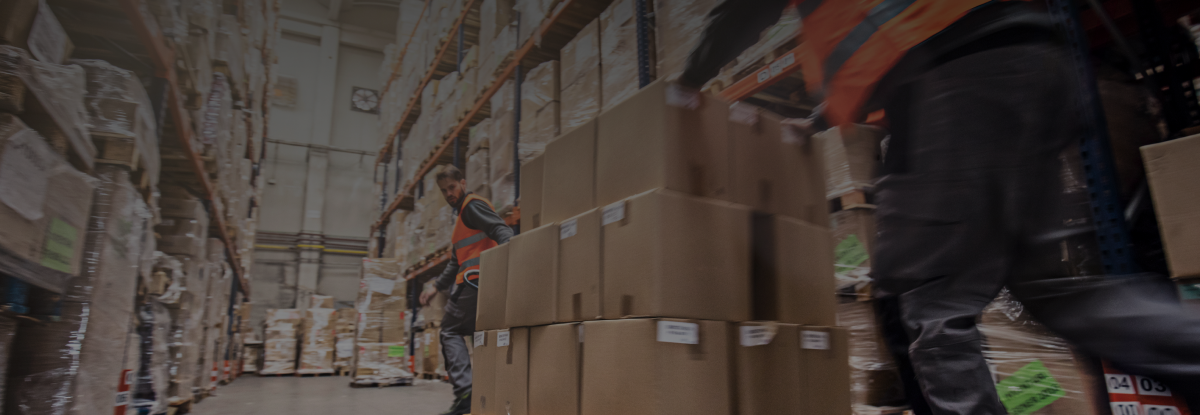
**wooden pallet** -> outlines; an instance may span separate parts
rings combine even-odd
[[[168,408],[167,415],[178,415],[187,414],[191,412],[193,403],[193,399],[182,399],[184,400],[172,401],[168,403]]]
[[[830,213],[855,208],[868,208],[872,209],[876,207],[873,203],[873,198],[869,193],[869,189],[854,189],[839,196],[829,199]]]
[[[395,386],[411,386],[414,382],[414,378],[397,378],[386,381],[371,381],[367,382],[353,381],[348,385],[353,388],[367,388],[374,387],[381,388]]]
[[[291,376],[295,376],[297,375],[293,372],[294,373],[277,373],[269,374],[259,373],[260,378],[261,377],[276,377]]]
[[[294,377],[318,377],[333,376],[337,376],[339,373],[332,371],[331,372],[311,373],[296,373]]]

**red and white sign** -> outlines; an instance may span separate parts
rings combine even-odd
[[[1181,398],[1173,396],[1170,390],[1165,386],[1149,377],[1128,375],[1111,367],[1107,362],[1103,362],[1104,378],[1109,395],[1110,407],[1113,415],[1191,415],[1186,405]]]
[[[121,372],[118,390],[115,400],[114,413],[116,415],[125,415],[131,399],[131,386],[134,382],[134,375],[133,371],[129,369],[126,369]]]

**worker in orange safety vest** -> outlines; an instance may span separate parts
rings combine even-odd
[[[802,19],[799,61],[809,95],[824,99],[810,118],[787,120],[788,134],[806,138],[833,125],[849,128],[872,113],[883,109],[890,133],[881,174],[874,187],[877,239],[872,256],[875,297],[894,302],[913,371],[929,414],[1006,414],[982,351],[982,337],[975,324],[984,307],[1006,286],[1037,320],[1087,354],[1105,359],[1128,373],[1153,377],[1187,399],[1194,413],[1200,409],[1200,316],[1185,313],[1164,277],[1152,274],[1120,279],[1070,275],[1061,253],[1067,239],[1096,231],[1090,221],[1065,221],[1063,157],[1077,137],[1080,115],[1078,78],[1049,16],[1035,2],[971,0],[725,0],[711,12],[709,23],[672,91],[672,103],[693,108],[708,104],[700,89],[778,20],[787,7],[794,6]]]
[[[435,281],[433,287],[422,292],[420,296],[420,303],[425,307],[439,291],[445,292],[451,289],[442,322],[440,338],[446,370],[453,386],[454,400],[449,411],[442,415],[464,415],[470,413],[472,385],[471,357],[465,338],[474,334],[478,299],[478,287],[480,256],[484,251],[506,242],[513,236],[513,232],[496,213],[490,201],[478,195],[468,192],[466,179],[460,169],[453,166],[445,166],[436,176],[436,182],[447,203],[454,209],[456,216],[452,237],[451,257],[446,268]]]

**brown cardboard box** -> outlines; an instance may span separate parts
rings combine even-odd
[[[275,374],[290,374],[295,373],[299,330],[301,329],[303,311],[296,309],[268,309],[265,324],[265,334],[263,368],[259,373],[264,375]]]
[[[600,210],[594,209],[581,215],[563,221],[559,226],[560,230],[557,294],[557,320],[561,322],[592,320],[601,318],[601,247]]]
[[[716,0],[655,0],[653,5],[656,26],[655,37],[657,41],[657,74],[659,79],[671,79],[683,71],[688,57],[697,44],[708,21],[707,16],[720,2]]]
[[[34,18],[38,11],[39,0],[6,0],[0,3],[0,44],[12,45],[22,48],[27,48],[27,40]]]
[[[606,205],[642,192],[657,188],[666,188],[695,195],[730,200],[732,196],[729,187],[729,119],[728,104],[715,97],[706,97],[700,110],[689,110],[669,104],[667,100],[668,84],[664,82],[655,82],[644,88],[631,98],[601,114],[598,125],[596,171],[597,205]]]
[[[563,46],[560,52],[561,59],[561,85],[565,88],[576,83],[588,73],[600,67],[600,20],[596,19],[587,24],[573,39]],[[565,93],[562,98],[566,99]]]
[[[602,209],[603,255],[603,315],[609,319],[637,316],[688,318],[728,321],[744,321],[750,318],[751,265],[750,260],[750,212],[748,208],[730,203],[708,200],[662,189],[644,193]]]
[[[423,342],[414,352],[421,363],[419,367],[423,367],[423,373],[433,374],[436,375],[443,371],[442,356],[440,336],[441,329],[437,328],[426,328],[421,334]]]
[[[581,352],[582,340],[579,335],[583,327],[577,323],[569,323],[530,328],[529,365],[529,414],[551,414],[570,415],[579,413],[580,384],[582,367]]]
[[[509,268],[510,242],[485,251],[481,254],[479,286],[479,297],[477,311],[476,330],[480,331],[506,328],[506,303]]]
[[[554,323],[556,319],[556,287],[558,266],[559,224],[549,224],[513,237],[509,242],[510,256],[507,283],[505,323],[507,327],[535,326]]]
[[[1200,154],[1200,134],[1146,146],[1141,149],[1146,168],[1150,188],[1158,218],[1167,259],[1172,277],[1177,278],[1200,276],[1200,256],[1194,254],[1200,247],[1200,209],[1195,208],[1200,205],[1200,166],[1196,162]]]
[[[804,144],[786,143],[782,141],[782,117],[748,104],[738,103],[731,110],[729,126],[730,131],[731,183],[732,201],[753,207],[758,211],[789,216],[823,227],[829,226],[828,205],[825,195],[825,178],[819,140],[808,140]]]
[[[471,357],[472,361],[472,414],[479,415],[498,415],[503,414],[497,408],[495,397],[496,384],[497,352],[496,342],[498,333],[495,329],[486,331],[477,331],[474,335],[474,346]]]
[[[596,125],[595,121],[590,121],[577,128],[564,134],[547,145],[544,161],[544,173],[542,195],[542,215],[546,223],[558,222],[579,214],[595,207],[595,165]]]
[[[335,300],[333,296],[317,295],[315,294],[311,296],[310,308],[322,308],[331,309],[335,308]]]
[[[528,72],[521,86],[522,124],[532,121],[536,110],[540,110],[552,102],[559,101],[561,88],[559,61],[552,60],[540,64]]]
[[[357,344],[358,350],[357,362],[355,368],[355,382],[360,384],[387,383],[397,379],[411,377],[413,373],[409,371],[407,348],[406,343],[369,343],[361,342]]]
[[[300,361],[296,373],[305,374],[333,373],[334,369],[333,363],[335,350],[336,334],[332,323],[336,321],[334,316],[335,310],[328,308],[312,308],[305,311],[305,316],[302,322],[302,333],[300,349]]]
[[[738,377],[737,384],[740,414],[749,415],[788,413],[847,415],[851,413],[848,366],[846,330],[839,328],[794,325],[771,322],[747,322],[739,325],[737,356]]]
[[[386,309],[381,314],[380,341],[384,343],[405,343],[409,338],[405,323],[407,314],[406,310],[400,309]]]
[[[869,186],[873,183],[876,168],[880,162],[880,143],[887,133],[885,130],[872,126],[855,124],[847,127],[835,127],[814,136],[823,148],[823,157],[828,178],[825,197],[832,199],[854,190]]]
[[[509,330],[498,330],[497,335],[495,385],[495,401],[497,413],[509,415],[528,415],[529,377],[529,328],[514,328]]]
[[[522,222],[532,228],[536,228],[542,225],[543,201],[543,177],[545,157],[538,156],[521,165],[520,178],[521,183],[520,190],[521,194],[519,204],[521,211]]]
[[[838,305],[838,326],[846,328],[848,333],[848,347],[853,403],[875,406],[894,406],[905,403],[904,387],[894,359],[887,347],[882,336],[882,332],[876,316],[874,301],[858,301],[851,299],[847,301],[841,301]]]
[[[781,216],[755,215],[755,263],[753,279],[754,287],[753,297],[754,319],[776,321],[784,323],[832,326],[836,324],[836,306],[833,255],[829,230],[798,220]]]
[[[603,102],[601,87],[601,67],[597,66],[594,69],[587,71],[580,79],[573,83],[565,86],[562,92],[560,128],[564,131],[568,131],[596,118],[600,115]]]
[[[601,48],[602,83],[604,102],[604,112],[637,93],[639,88],[638,67],[638,39],[636,19],[636,0],[615,0],[600,14]],[[654,45],[653,31],[649,31],[650,38],[647,44]],[[650,51],[649,62],[655,62],[653,47]],[[654,74],[650,74],[653,80]]]
[[[685,415],[732,414],[736,412],[734,396],[731,325],[726,322],[656,319],[591,321],[583,323],[585,340],[583,359],[581,415],[606,415],[613,414],[636,415]]]

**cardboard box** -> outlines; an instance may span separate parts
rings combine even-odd
[[[521,86],[522,124],[532,121],[534,112],[543,108],[552,102],[560,101],[561,82],[559,61],[551,60],[540,64],[528,72]]]
[[[776,321],[784,323],[832,326],[836,324],[836,306],[833,255],[829,230],[791,218],[756,214],[754,225],[753,319]]]
[[[498,354],[496,344],[498,331],[493,330],[475,332],[473,346],[472,357],[472,414],[481,415],[499,415],[504,413],[497,410],[497,405],[495,400],[497,359]]]
[[[438,375],[444,373],[443,367],[440,335],[442,330],[438,328],[427,328],[421,333],[422,341],[421,345],[414,350],[418,362],[418,368],[422,368],[423,373]]]
[[[1200,276],[1200,256],[1193,255],[1200,247],[1200,196],[1200,168],[1195,161],[1200,155],[1200,134],[1146,146],[1141,149],[1146,168],[1148,180],[1158,219],[1168,263],[1173,278],[1180,278]]]
[[[901,376],[894,359],[887,347],[882,335],[882,330],[877,320],[874,301],[858,301],[851,299],[847,301],[841,301],[838,305],[838,325],[847,329],[848,335],[848,348],[850,363],[851,389],[853,403],[875,406],[894,406],[903,404],[906,400]]]
[[[702,37],[702,34],[708,23],[708,15],[720,2],[716,0],[655,0],[653,5],[656,25],[655,35],[657,55],[657,78],[670,80],[676,77],[684,70],[688,56]]]
[[[334,369],[333,363],[335,350],[336,335],[333,325],[335,321],[335,310],[328,308],[312,308],[305,311],[305,316],[302,323],[302,334],[300,350],[300,360],[297,373],[306,374],[333,373]]]
[[[476,330],[482,331],[506,328],[506,303],[509,267],[510,242],[485,251],[481,255],[478,302],[477,309]]]
[[[638,65],[638,38],[636,20],[636,0],[615,0],[600,14],[601,48],[602,83],[605,112],[637,93],[639,88]],[[655,62],[655,50],[651,47],[649,61]],[[653,31],[650,30],[648,44],[654,45]],[[653,72],[650,79],[655,79]]]
[[[600,50],[601,44],[600,19],[595,19],[586,25],[573,39],[563,46],[560,52],[561,60],[561,84],[563,89],[579,81],[586,74],[600,67]],[[566,99],[565,94],[562,98]]]
[[[333,296],[317,295],[315,294],[311,296],[310,308],[320,308],[331,309],[335,308],[335,300]]]
[[[706,97],[703,107],[694,111],[668,104],[668,83],[655,81],[628,100],[602,113],[599,119],[597,141],[597,204],[606,205],[642,192],[658,188],[665,188],[695,195],[731,201],[732,195],[729,186],[729,119],[728,104],[714,97]]]
[[[624,414],[628,415],[673,414],[684,415],[732,414],[736,412],[734,396],[731,325],[725,322],[663,319],[619,320],[593,321],[583,323],[585,340],[582,381],[581,415]]]
[[[268,309],[265,321],[264,350],[263,369],[259,372],[264,375],[275,374],[290,374],[295,373],[297,356],[298,336],[302,324],[303,316],[302,310],[296,309]]]
[[[538,156],[522,164],[520,174],[521,185],[520,190],[521,194],[519,204],[521,211],[522,224],[527,225],[531,228],[541,227],[544,202],[543,186],[545,157]]]
[[[728,321],[744,321],[750,318],[751,279],[750,212],[748,208],[730,203],[708,200],[662,189],[644,193],[602,209],[603,253],[603,314],[607,320],[635,316],[686,318]]]
[[[506,327],[534,326],[555,323],[557,318],[556,285],[558,266],[559,224],[549,224],[513,237],[508,244],[510,252],[507,286],[505,322]]]
[[[564,134],[547,145],[544,161],[544,172],[542,194],[542,215],[546,223],[558,222],[579,214],[595,207],[595,189],[596,121],[585,122],[582,126]]]
[[[65,64],[73,51],[74,45],[50,7],[45,1],[41,1],[38,6],[38,10],[30,27],[27,40],[28,49],[33,57],[42,62],[57,64]]]
[[[39,0],[6,0],[0,4],[0,44],[11,45],[27,49],[27,41],[30,29],[34,21],[34,17],[38,11]]]
[[[872,186],[876,170],[881,161],[880,143],[887,134],[885,130],[872,126],[855,124],[847,127],[835,127],[814,136],[823,148],[823,157],[828,179],[826,189],[826,198],[833,199],[853,190]]]
[[[851,411],[846,331],[841,328],[793,325],[770,322],[748,322],[738,325],[737,367],[738,371],[737,382],[739,414],[748,415],[787,413],[849,415]]]
[[[601,68],[598,66],[588,71],[577,81],[564,87],[562,92],[560,128],[564,131],[568,131],[596,118],[600,115],[603,102],[601,87]]]
[[[557,322],[594,320],[602,317],[601,304],[601,221],[600,210],[595,209],[564,221],[559,225],[560,231],[557,291]]]
[[[501,330],[497,332],[495,386],[495,401],[497,412],[509,415],[528,415],[529,377],[529,328],[515,328],[507,330]]]
[[[731,162],[730,166],[732,201],[753,207],[758,211],[794,217],[822,227],[827,227],[829,222],[828,205],[825,195],[825,179],[820,141],[809,140],[802,144],[785,143],[782,138],[782,117],[748,104],[738,103],[730,111],[729,129]]]
[[[570,415],[579,413],[580,391],[582,364],[582,339],[580,335],[583,327],[577,323],[569,323],[529,328],[529,397],[528,405],[530,414],[551,414]]]
[[[412,377],[412,373],[409,369],[407,347],[406,343],[373,343],[359,342],[358,347],[358,355],[355,370],[355,382],[363,384],[386,383],[402,378]]]

